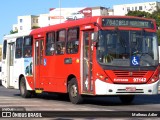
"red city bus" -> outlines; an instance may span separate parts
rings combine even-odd
[[[13,87],[19,89],[22,97],[29,97],[34,94],[45,92],[68,93],[71,102],[75,104],[81,103],[84,95],[90,95],[94,96],[101,95],[105,96],[110,95],[118,96],[123,103],[131,103],[134,99],[134,95],[149,95],[158,94],[159,76],[159,71],[158,62],[159,58],[158,53],[158,47],[156,29],[156,24],[155,20],[143,18],[127,16],[94,16],[96,17],[91,17],[50,26],[33,30],[29,35],[23,35],[21,40],[17,38],[20,41],[24,41],[20,44],[15,40],[16,45],[15,50],[16,51],[18,45],[22,45],[23,46],[18,48],[31,55],[29,58],[24,56],[25,52],[22,53],[22,57],[18,58],[25,62],[14,62],[20,64],[21,63],[25,65],[29,61],[28,66],[23,66],[24,71],[19,74],[16,74]],[[4,81],[7,81],[7,77]]]

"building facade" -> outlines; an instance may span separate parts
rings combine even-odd
[[[39,27],[39,23],[38,19],[39,21],[39,16],[32,15],[29,15],[25,16],[18,16],[17,21],[18,23],[13,25],[13,29],[12,27],[13,31],[16,31],[21,32],[30,30],[35,27]]]
[[[74,20],[83,18],[93,16],[97,16],[113,14],[113,11],[109,10],[108,8],[102,7],[82,7],[80,8],[52,8],[50,9],[48,14],[41,14],[37,16],[33,15],[23,16],[18,16],[17,23],[18,24],[14,24],[12,30],[15,31],[21,32],[33,29],[33,27],[43,27],[47,26],[61,23],[65,22],[69,20]]]
[[[49,26],[50,25],[49,22],[50,24],[50,19],[49,14],[40,14],[38,18],[39,19],[38,22],[38,26],[41,27]]]
[[[125,15],[130,11],[143,11],[147,12],[152,13],[152,12],[157,10],[157,8],[160,8],[160,2],[143,2],[145,3],[141,3],[127,4],[115,5],[113,6],[114,14],[115,15],[123,15],[121,16]]]
[[[49,24],[51,25],[60,23],[70,20],[74,20],[83,18],[87,17],[96,16],[108,15],[108,8],[102,7],[98,6],[100,7],[89,7],[73,8],[54,8],[50,9],[49,15],[50,19],[50,23]]]
[[[157,10],[157,8],[160,8],[160,2],[146,2],[142,3],[126,4],[117,5],[114,5],[112,10],[108,8],[99,6],[97,7],[90,7],[72,8],[52,8],[50,9],[48,14],[41,14],[37,16],[33,15],[23,16],[18,16],[18,23],[13,25],[13,31],[17,31],[20,32],[30,30],[34,28],[35,27],[43,27],[47,26],[61,23],[65,22],[69,20],[74,20],[92,16],[113,15],[125,15],[130,11],[143,11],[151,13]]]

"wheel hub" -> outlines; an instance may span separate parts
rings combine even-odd
[[[77,89],[77,88],[74,84],[71,88],[71,95],[72,97],[76,97],[78,92]]]

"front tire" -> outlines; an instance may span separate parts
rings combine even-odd
[[[134,95],[123,95],[119,96],[120,99],[123,104],[131,104],[133,101],[135,97]]]
[[[68,85],[69,93],[69,97],[70,101],[74,104],[78,104],[82,103],[83,99],[81,95],[79,93],[78,86],[76,78],[72,78],[71,81],[70,80]]]
[[[31,91],[28,91],[26,87],[26,84],[25,79],[26,78],[22,77],[20,83],[20,93],[23,98],[27,98],[31,97]]]

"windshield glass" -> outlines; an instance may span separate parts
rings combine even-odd
[[[99,38],[97,50],[97,58],[100,64],[108,65],[113,66],[154,66],[158,65],[158,52],[157,37],[155,33],[148,32],[144,31],[118,31],[120,30],[115,31],[111,31],[105,30],[107,31],[100,31],[99,34]]]

